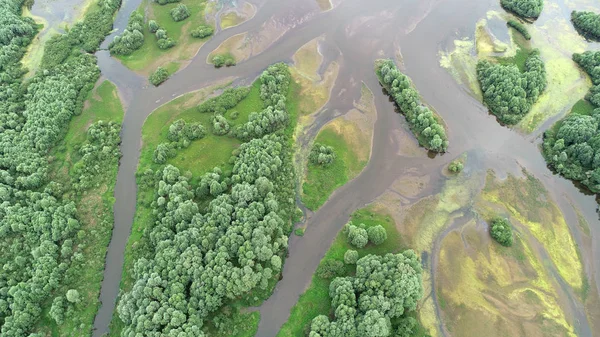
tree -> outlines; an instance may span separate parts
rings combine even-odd
[[[189,17],[191,14],[186,5],[184,4],[179,4],[174,8],[170,11],[171,17],[172,17],[174,21],[178,22],[183,20]]]
[[[509,11],[513,12],[523,17],[528,18],[532,18],[537,19],[541,13],[543,9],[543,0],[501,0],[502,7]]]
[[[159,66],[154,72],[150,75],[149,80],[152,85],[157,86],[164,82],[165,81],[169,78],[169,74],[167,70],[166,69]]]
[[[205,38],[210,36],[214,34],[214,30],[211,26],[205,25],[200,25],[195,29],[191,31],[191,36],[195,38],[201,38],[199,39]]]
[[[331,146],[327,146],[316,142],[313,146],[309,155],[309,162],[314,165],[328,166],[332,164],[336,156],[334,150]]]
[[[212,125],[213,127],[213,133],[217,135],[224,135],[230,132],[230,125],[226,118],[221,115],[215,115],[213,119]]]
[[[387,233],[384,227],[380,225],[376,225],[376,226],[369,227],[367,230],[368,236],[368,240],[375,245],[379,245],[383,243],[387,238]]]
[[[128,25],[121,35],[116,36],[113,41],[109,45],[109,50],[112,55],[129,55],[142,46],[144,42],[143,30],[144,16],[140,13],[136,11],[133,11],[129,19]]]
[[[64,298],[60,296],[53,299],[52,305],[49,312],[49,316],[53,319],[54,319],[57,324],[62,324],[64,320],[65,310],[65,306]]]
[[[77,303],[80,301],[80,296],[78,291],[74,289],[69,289],[66,294],[66,298],[68,302],[76,304]]]
[[[149,32],[153,34],[156,33],[159,29],[160,28],[158,24],[155,20],[149,20],[148,24]]]
[[[448,170],[453,173],[460,173],[463,169],[463,165],[462,161],[458,160],[453,160],[448,166]]]
[[[347,250],[344,255],[344,262],[347,264],[356,264],[357,261],[359,256],[358,252],[355,250]]]
[[[345,229],[348,236],[348,242],[352,245],[358,248],[363,248],[367,244],[369,240],[367,230],[363,228],[364,226],[363,224],[362,227],[356,226],[351,223],[347,224],[346,225]]]
[[[502,245],[508,247],[512,246],[513,242],[512,228],[510,224],[506,218],[495,217],[491,222],[490,233],[493,239]]]

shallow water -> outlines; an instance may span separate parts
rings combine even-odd
[[[439,51],[451,45],[454,40],[466,37],[472,38],[476,23],[491,9],[500,10],[497,0],[472,1],[468,0],[352,0],[334,1],[334,9],[321,13],[315,0],[253,1],[258,10],[254,18],[238,26],[220,32],[204,45],[185,70],[179,72],[158,88],[148,86],[147,80],[127,69],[105,51],[97,52],[98,62],[104,77],[116,84],[124,98],[127,109],[123,123],[121,150],[123,154],[120,164],[115,191],[115,224],[109,248],[100,298],[102,305],[96,317],[94,336],[100,336],[107,332],[119,290],[123,263],[123,255],[135,212],[136,196],[135,174],[141,146],[141,129],[145,119],[154,109],[175,97],[231,76],[251,82],[267,65],[280,61],[289,62],[295,51],[307,42],[324,34],[322,49],[325,64],[339,57],[341,68],[329,102],[316,117],[315,125],[322,125],[333,117],[337,111],[348,111],[354,101],[360,98],[362,81],[373,91],[377,111],[371,159],[368,165],[360,175],[334,193],[326,204],[308,218],[305,237],[290,236],[289,256],[284,267],[283,276],[271,298],[259,308],[262,316],[257,336],[274,336],[287,318],[291,309],[310,282],[314,271],[341,227],[345,224],[353,211],[369,203],[388,190],[396,179],[412,169],[427,174],[438,174],[447,163],[465,151],[477,152],[477,159],[473,170],[493,169],[500,178],[509,173],[519,173],[522,167],[541,180],[566,215],[571,201],[578,208],[589,223],[593,239],[600,234],[600,222],[596,213],[597,204],[594,197],[582,193],[570,182],[549,171],[539,150],[540,132],[526,135],[499,125],[481,104],[444,69],[439,66]],[[373,61],[378,58],[400,55],[403,59],[405,72],[411,78],[426,102],[437,110],[447,124],[450,143],[449,153],[431,159],[423,149],[418,156],[403,154],[397,132],[406,133],[406,123],[382,92],[373,70]],[[226,39],[241,32],[258,33],[270,19],[287,32],[261,54],[252,57],[234,67],[217,70],[205,62],[207,55]],[[592,240],[590,249],[581,252],[587,276],[600,280],[600,250],[597,240]],[[140,0],[126,0],[116,19],[116,31],[103,44],[103,48],[124,28],[131,11],[139,6]],[[493,21],[492,32],[501,40],[508,39],[503,24]],[[587,320],[578,318],[578,330],[585,336],[591,335]],[[564,10],[555,12],[568,19],[572,4],[579,1],[559,4]],[[577,241],[581,242],[577,222],[568,221]],[[319,127],[310,127],[306,139],[316,136]],[[541,25],[552,19],[542,16],[537,24]],[[430,193],[440,192],[434,188]]]

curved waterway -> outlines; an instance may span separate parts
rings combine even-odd
[[[373,91],[377,112],[371,158],[365,170],[356,178],[336,191],[324,206],[307,218],[307,230],[304,237],[292,236],[282,278],[271,297],[259,309],[262,317],[257,335],[263,337],[275,336],[288,317],[291,309],[308,286],[316,268],[340,229],[348,220],[351,213],[369,203],[388,190],[394,181],[408,172],[416,170],[426,174],[437,175],[448,162],[465,151],[478,152],[477,170],[494,169],[500,176],[520,172],[522,167],[542,181],[563,212],[572,215],[571,202],[579,209],[590,225],[593,238],[600,235],[600,222],[597,215],[595,198],[582,193],[570,182],[549,171],[539,150],[539,132],[527,136],[499,125],[481,104],[477,101],[440,66],[438,52],[457,38],[471,36],[476,23],[489,9],[499,9],[498,0],[333,0],[334,9],[320,13],[315,0],[255,1],[258,11],[254,18],[240,25],[220,32],[204,45],[188,66],[157,88],[149,86],[146,79],[129,70],[102,49],[97,54],[102,76],[116,84],[125,102],[126,112],[123,122],[121,149],[122,153],[115,190],[114,227],[106,258],[106,264],[100,297],[101,307],[95,319],[93,336],[101,336],[106,333],[113,314],[121,280],[125,249],[135,213],[136,197],[135,175],[141,147],[141,129],[146,118],[154,109],[175,97],[230,77],[250,82],[269,64],[282,61],[289,62],[295,51],[307,42],[323,34],[326,47],[337,52],[325,53],[326,63],[338,57],[341,68],[330,100],[318,115],[315,124],[321,125],[340,111],[347,111],[360,96],[362,82]],[[402,54],[405,71],[412,79],[426,102],[435,108],[444,119],[449,129],[450,153],[430,158],[424,150],[416,156],[402,154],[399,134],[407,132],[405,123],[381,90],[373,70],[373,59],[393,56]],[[208,54],[229,37],[241,33],[258,34],[267,21],[275,22],[272,29],[280,29],[286,33],[263,52],[231,68],[217,69],[205,63]],[[592,240],[591,248],[581,251],[587,276],[600,280],[599,240]],[[126,0],[115,21],[116,31],[103,44],[104,49],[113,37],[125,28],[130,12],[139,6],[140,0]],[[573,304],[570,310],[576,318],[573,324],[581,336],[592,336],[582,305]],[[581,244],[581,233],[571,215],[567,220],[577,242]],[[315,134],[319,129],[313,126],[308,132]],[[563,14],[567,19],[569,14],[566,9]]]

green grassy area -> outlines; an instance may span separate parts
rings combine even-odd
[[[379,212],[372,207],[366,207],[353,213],[350,220],[355,224],[365,223],[366,228],[377,225],[382,225],[387,231],[387,239],[383,244],[376,246],[370,243],[362,249],[356,249],[347,242],[347,235],[340,231],[335,240],[322,260],[321,264],[328,260],[338,260],[343,261],[344,253],[349,249],[357,250],[360,257],[370,254],[375,254],[379,255],[389,253],[397,253],[405,249],[401,236],[397,229],[394,221],[389,215]],[[306,335],[313,318],[321,314],[329,314],[331,310],[331,300],[329,296],[329,286],[331,279],[324,279],[315,274],[309,287],[299,299],[297,303],[292,309],[288,320],[282,327],[277,336],[282,337],[302,336]],[[357,265],[345,265],[347,274],[353,274]]]
[[[520,33],[511,31],[511,34],[515,43],[517,47],[515,55],[510,57],[500,57],[496,58],[500,64],[506,65],[513,64],[517,66],[521,72],[525,72],[525,64],[527,59],[533,51],[531,48],[529,43]]]
[[[180,2],[163,5],[162,6],[155,2],[148,0],[144,0],[138,9],[142,13],[147,13],[145,20],[146,24],[151,19],[156,21],[160,27],[166,30],[169,38],[173,39],[177,43],[174,47],[164,50],[159,49],[154,34],[150,33],[146,26],[143,31],[144,37],[144,42],[141,48],[128,55],[120,55],[116,57],[129,69],[143,73],[149,73],[159,66],[164,66],[172,73],[174,63],[178,64],[177,69],[181,62],[189,59],[194,56],[197,51],[204,42],[210,38],[198,39],[190,37],[191,31],[201,25],[206,25],[205,15],[206,1],[181,0]],[[179,4],[185,4],[191,13],[191,17],[179,22],[175,22],[171,16],[170,11]]]
[[[594,106],[588,101],[584,99],[582,99],[575,103],[575,104],[572,108],[570,112],[570,113],[584,115],[591,115],[592,111],[594,110]]]
[[[112,233],[113,222],[114,187],[116,180],[118,165],[106,166],[107,174],[97,187],[78,195],[69,190],[70,182],[70,172],[75,162],[80,159],[79,146],[86,141],[88,127],[99,120],[106,121],[122,122],[124,113],[116,88],[110,81],[104,81],[88,95],[86,106],[81,115],[74,117],[71,121],[65,137],[51,152],[51,171],[52,179],[61,183],[68,191],[65,197],[71,198],[75,201],[78,211],[82,234],[76,242],[82,249],[83,258],[80,262],[75,261],[65,276],[65,281],[42,306],[43,312],[37,330],[53,337],[66,336],[87,336],[91,334],[93,321],[100,304],[98,298],[103,277],[106,250]],[[54,296],[63,296],[68,289],[78,289],[82,299],[71,315],[67,315],[63,324],[58,325],[48,315]]]
[[[331,146],[336,154],[336,158],[331,165],[327,166],[317,165],[309,163],[306,171],[306,177],[302,187],[303,189],[302,201],[306,207],[314,211],[324,204],[332,193],[339,187],[347,183],[349,179],[362,170],[366,163],[358,160],[354,149],[350,148],[348,143],[343,135],[330,128],[326,127],[320,131],[315,140],[316,143],[320,143],[327,146]]]

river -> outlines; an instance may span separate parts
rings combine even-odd
[[[590,225],[593,238],[600,236],[600,222],[596,213],[597,203],[593,196],[585,195],[571,183],[548,170],[539,149],[541,131],[526,135],[499,125],[483,106],[439,64],[439,51],[457,38],[471,36],[476,23],[489,9],[499,9],[498,0],[333,0],[334,9],[322,13],[314,0],[281,0],[251,1],[258,9],[254,18],[240,25],[220,32],[205,44],[184,71],[180,71],[158,88],[149,86],[147,80],[124,67],[105,50],[109,41],[125,28],[130,12],[139,6],[140,0],[126,0],[117,15],[115,23],[116,31],[102,44],[104,49],[96,53],[103,77],[115,83],[123,97],[126,110],[122,130],[121,158],[115,190],[114,227],[106,258],[106,264],[100,297],[101,306],[95,320],[93,336],[101,336],[106,333],[114,310],[123,268],[123,256],[135,213],[136,197],[135,174],[141,147],[141,130],[146,117],[157,107],[178,96],[231,76],[251,82],[268,65],[279,61],[290,62],[295,51],[307,42],[324,34],[324,44],[335,53],[324,53],[327,63],[333,57],[340,57],[340,74],[333,89],[331,98],[314,122],[319,125],[332,118],[337,111],[346,111],[360,95],[362,81],[373,91],[377,112],[371,158],[365,170],[356,178],[336,191],[324,206],[307,218],[307,230],[304,237],[292,236],[282,278],[271,297],[259,308],[262,317],[257,335],[263,337],[275,336],[299,297],[310,283],[313,273],[341,227],[347,222],[351,213],[376,199],[399,177],[411,170],[434,174],[464,151],[477,151],[481,157],[478,170],[494,169],[500,176],[521,171],[521,166],[542,181],[565,214],[573,214],[569,200],[579,208]],[[402,55],[406,72],[413,80],[425,102],[434,107],[447,123],[450,143],[449,153],[430,158],[424,149],[418,157],[403,155],[399,149],[401,144],[393,132],[407,127],[381,90],[373,70],[373,59],[395,56],[399,51]],[[286,29],[285,35],[261,53],[231,68],[216,69],[205,62],[208,54],[227,38],[243,32],[256,33],[271,19]],[[600,258],[598,240],[592,240],[591,249],[582,252],[583,263],[589,276],[600,281]],[[585,336],[591,335],[587,319],[579,320],[577,329]],[[574,221],[568,222],[579,244],[582,238]],[[309,129],[308,139],[318,131],[317,127]]]

